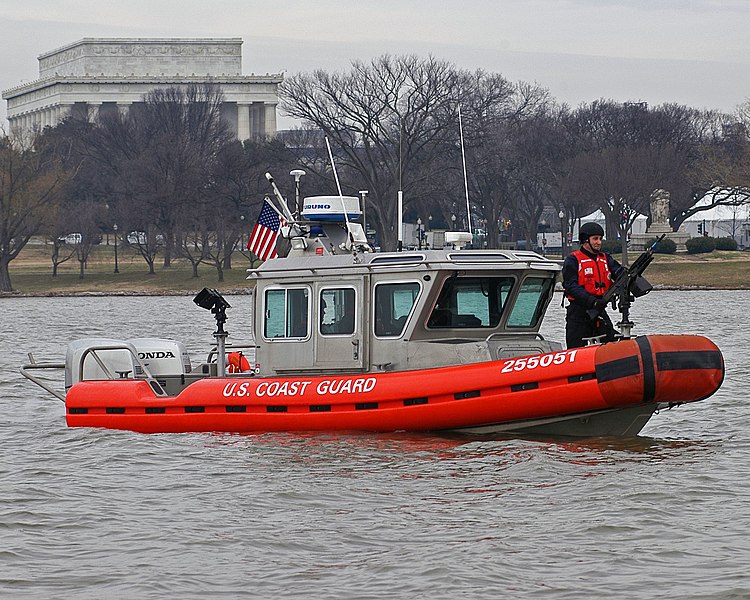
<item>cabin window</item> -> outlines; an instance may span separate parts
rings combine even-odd
[[[515,281],[514,277],[451,277],[446,280],[433,310],[427,322],[427,328],[493,328],[498,326],[509,296]]]
[[[333,288],[320,290],[320,305],[319,322],[321,335],[351,335],[355,332],[356,312],[356,297],[354,288]]]
[[[378,284],[375,288],[375,335],[381,337],[397,337],[403,334],[409,315],[414,306],[420,290],[420,285],[416,282],[409,283],[396,283]]]
[[[288,288],[284,289],[270,289],[265,292],[265,307],[264,336],[269,339],[303,339],[308,337],[309,290],[305,288]]]
[[[523,281],[514,305],[507,321],[507,328],[515,327],[522,328],[537,327],[542,317],[548,301],[554,282],[554,278],[528,277]]]

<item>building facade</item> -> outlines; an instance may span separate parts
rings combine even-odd
[[[39,56],[39,79],[4,91],[1,96],[7,103],[7,115],[11,134],[31,133],[56,124],[68,116],[94,121],[107,111],[127,112],[133,105],[143,102],[144,95],[154,89],[209,82],[221,87],[224,97],[222,116],[241,140],[276,134],[278,87],[284,77],[280,74],[242,75],[242,38],[185,39],[181,38],[86,38]]]

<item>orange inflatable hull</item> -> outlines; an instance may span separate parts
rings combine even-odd
[[[365,373],[343,376],[267,378],[245,377],[207,378],[194,382],[175,397],[157,396],[145,380],[82,381],[72,386],[66,396],[66,420],[70,427],[100,427],[145,432],[248,432],[338,430],[383,431],[432,431],[474,428],[502,423],[521,423],[558,416],[585,414],[641,405],[678,404],[703,400],[717,391],[724,377],[724,362],[720,350],[706,337],[686,336],[644,336],[609,344],[477,364],[388,373]]]

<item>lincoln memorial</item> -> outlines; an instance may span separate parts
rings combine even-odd
[[[39,79],[4,91],[1,97],[7,101],[7,114],[11,133],[16,134],[38,131],[47,126],[53,126],[68,116],[95,121],[98,115],[110,111],[127,112],[132,105],[143,102],[144,95],[154,89],[178,86],[186,84],[210,82],[220,87],[224,97],[222,116],[241,140],[276,134],[276,107],[278,103],[278,86],[283,78],[281,74],[242,75],[241,38],[174,39],[158,38],[86,38],[39,56]]]

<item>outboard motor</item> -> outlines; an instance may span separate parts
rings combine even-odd
[[[190,373],[192,369],[190,358],[183,343],[167,339],[153,338],[135,338],[127,341],[134,347],[139,359],[153,376],[177,375]]]

